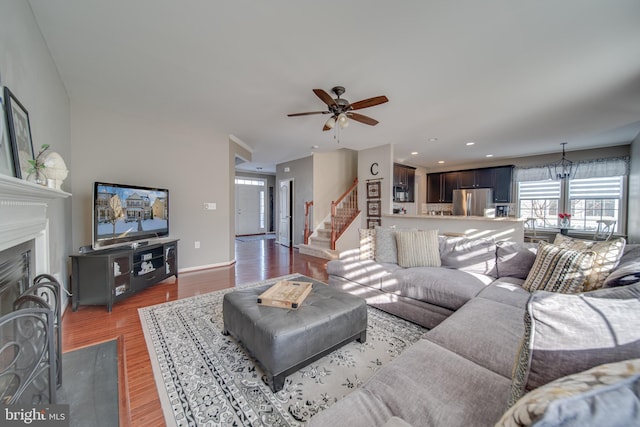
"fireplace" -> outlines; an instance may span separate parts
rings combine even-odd
[[[52,199],[70,197],[69,193],[49,188],[0,174],[0,349],[0,370],[3,374],[0,378],[0,403],[8,404],[39,403],[55,403],[56,387],[61,385],[61,333],[60,329],[61,301],[61,289],[55,278],[48,276],[50,251],[49,240],[49,223],[47,215],[48,204]]]
[[[33,239],[28,241],[4,250],[0,252],[0,317],[13,311],[13,304],[17,298],[29,288],[34,278],[34,262],[35,242]]]
[[[0,174],[0,315],[5,314],[10,308],[13,302],[13,297],[19,295],[27,289],[39,275],[50,274],[50,262],[49,221],[47,210],[49,203],[56,199],[68,198],[72,194],[59,190],[50,188],[5,175]],[[61,283],[64,282],[60,276],[53,279]]]

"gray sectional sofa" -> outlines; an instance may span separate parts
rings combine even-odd
[[[580,423],[563,425],[595,425],[603,414],[609,425],[639,425],[640,399],[640,345],[640,245],[627,245],[622,256],[616,255],[614,271],[608,271],[601,290],[572,294],[526,290],[522,287],[532,267],[538,267],[538,245],[439,236],[437,243],[441,266],[402,268],[385,240],[363,232],[361,253],[352,258],[332,261],[328,263],[329,285],[364,296],[369,304],[429,328],[424,337],[371,377],[364,385],[312,419],[309,426],[347,425],[351,426],[521,426],[547,422],[539,425],[558,425],[567,421],[561,418],[551,420],[565,399],[573,399],[561,414],[565,415],[579,407],[583,412],[572,416]],[[593,381],[564,389],[564,384],[573,384],[572,374],[581,373],[577,380],[582,381],[589,369],[605,370],[610,376],[592,373]],[[614,395],[615,414],[606,413],[599,404],[606,400],[598,394],[606,392]],[[598,404],[588,401],[574,402],[588,394],[587,399],[597,399]],[[608,389],[614,383],[623,391]],[[627,391],[624,400],[618,396]]]

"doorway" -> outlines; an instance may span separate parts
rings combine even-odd
[[[292,247],[293,227],[293,179],[281,180],[279,186],[279,218],[278,243],[288,247]]]
[[[236,195],[235,199],[236,217],[236,226],[235,235],[241,235],[262,234],[266,232],[266,208],[267,206],[266,181],[262,179],[249,179],[237,178],[235,187]]]

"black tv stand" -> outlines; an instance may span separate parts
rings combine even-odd
[[[135,246],[130,245],[71,255],[72,263],[72,308],[75,312],[79,305],[106,305],[108,312],[112,310],[113,304],[166,279],[171,276],[178,277],[178,254],[177,239],[159,239],[158,241],[139,243]]]

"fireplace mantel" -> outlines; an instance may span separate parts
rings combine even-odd
[[[9,200],[16,201],[27,201],[44,202],[58,198],[66,198],[71,196],[71,194],[60,190],[54,189],[20,179],[0,174],[0,201],[5,201]]]
[[[32,239],[40,240],[40,244],[44,246],[44,255],[48,255],[48,237],[46,237],[48,225],[47,206],[53,199],[69,198],[71,194],[63,191],[46,187],[20,179],[0,174],[0,251]]]

